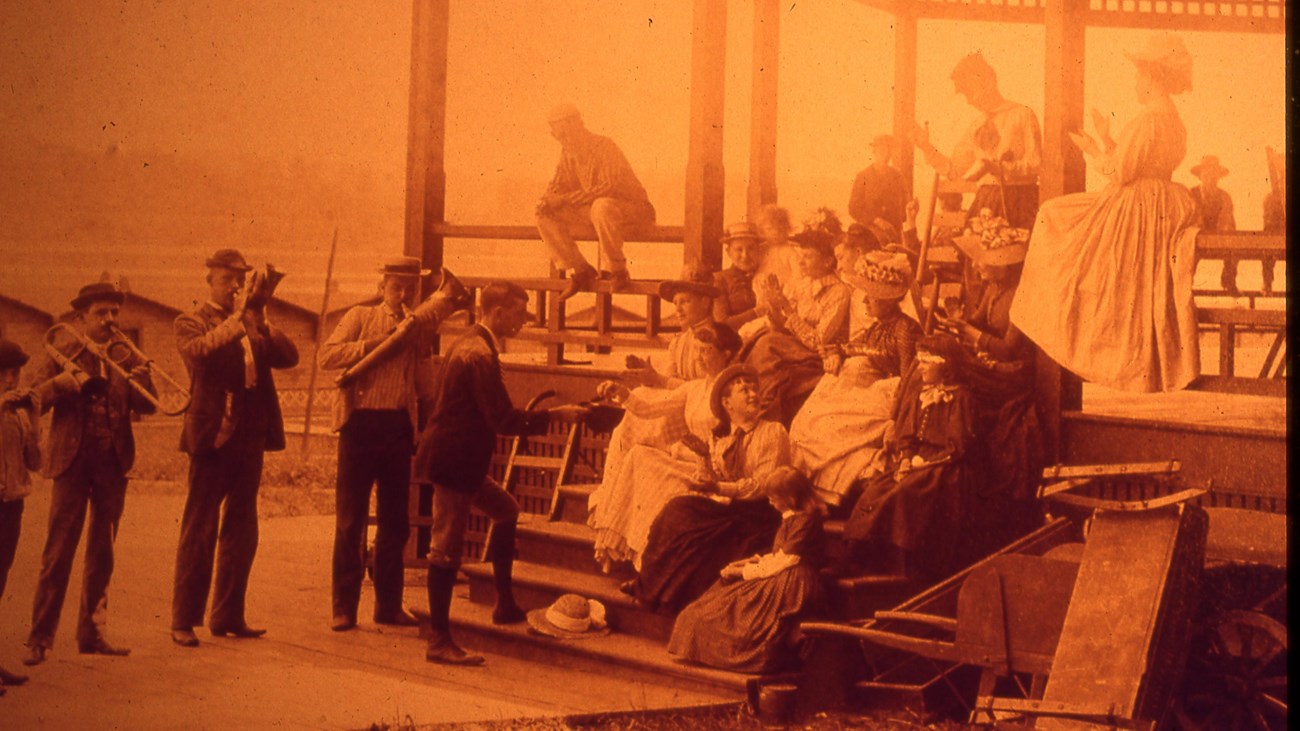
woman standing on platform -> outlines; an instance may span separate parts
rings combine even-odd
[[[1137,70],[1136,90],[1143,111],[1111,140],[1108,119],[1094,109],[1092,116],[1101,143],[1081,133],[1070,135],[1086,155],[1096,160],[1112,182],[1101,192],[1066,195],[1044,203],[1034,227],[1020,287],[1011,309],[1011,321],[1056,362],[1086,380],[1112,388],[1144,392],[1184,389],[1199,373],[1197,322],[1192,294],[1197,228],[1196,206],[1187,188],[1170,180],[1186,154],[1186,130],[1170,97],[1191,89],[1192,60],[1181,39],[1169,34],[1156,34],[1145,49],[1129,56]]]

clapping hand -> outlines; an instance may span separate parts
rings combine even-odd
[[[1073,143],[1086,155],[1093,157],[1101,157],[1102,151],[1096,140],[1082,132],[1068,132],[1069,136]]]
[[[1090,111],[1090,116],[1095,130],[1100,139],[1104,142],[1108,144],[1111,139],[1111,133],[1110,118],[1098,110],[1094,106]]]

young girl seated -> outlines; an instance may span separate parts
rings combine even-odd
[[[730,225],[721,240],[732,266],[716,274],[714,284],[721,294],[714,300],[713,318],[736,329],[758,317],[757,300],[754,289],[754,277],[763,259],[762,238],[755,225],[742,221]]]
[[[970,486],[964,459],[973,439],[973,408],[968,389],[953,382],[945,358],[936,351],[936,341],[926,339],[918,343],[916,362],[920,375],[920,389],[900,391],[896,408],[892,455],[885,463],[886,469],[868,482],[845,526],[844,535],[849,555],[871,570],[930,577],[946,575],[955,565],[963,539],[963,509],[969,498]]]
[[[772,546],[771,552],[728,564],[721,572],[721,578],[700,598],[683,609],[677,619],[667,648],[671,654],[697,663],[730,670],[753,673],[771,672],[788,666],[798,658],[792,634],[798,620],[820,611],[823,591],[818,572],[823,562],[825,546],[822,509],[807,478],[792,468],[782,466],[763,479],[763,490],[772,506],[782,514],[782,522]]]
[[[671,499],[651,525],[638,577],[622,587],[647,607],[675,611],[705,592],[725,564],[769,547],[781,520],[761,491],[761,478],[790,462],[790,444],[785,428],[777,423],[760,419],[757,375],[748,367],[733,365],[717,377],[709,402],[718,421],[708,451],[707,463],[690,488],[695,492]]]

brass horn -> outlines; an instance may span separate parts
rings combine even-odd
[[[112,327],[112,339],[103,345],[97,344],[66,323],[58,323],[46,332],[44,345],[51,358],[76,381],[79,392],[86,396],[106,392],[108,382],[104,378],[86,373],[74,360],[84,351],[104,362],[105,367],[116,371],[130,387],[155,406],[160,413],[171,416],[179,415],[188,408],[191,398],[190,393],[172,377],[154,364],[154,360],[137,346],[118,328]],[[133,359],[140,365],[151,366],[150,372],[170,386],[171,395],[165,401],[132,375],[126,364]],[[65,353],[54,341],[61,335],[77,343],[77,348],[70,354]]]
[[[343,387],[381,361],[403,347],[416,322],[431,317],[440,323],[456,311],[467,309],[473,306],[474,294],[449,270],[442,267],[439,287],[404,319],[388,337],[360,360],[342,372],[336,379],[337,386]]]
[[[248,295],[245,306],[249,310],[263,309],[272,297],[276,288],[286,275],[271,264],[267,264],[264,270],[254,270],[250,275],[248,285]]]

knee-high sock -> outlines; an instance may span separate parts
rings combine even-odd
[[[444,566],[430,565],[428,572],[427,584],[431,627],[435,633],[447,633],[449,629],[449,613],[456,576],[457,568]]]
[[[512,581],[512,569],[514,560],[516,529],[516,522],[498,523],[494,526],[492,539],[491,560],[493,567],[494,584],[497,596],[497,602],[499,606],[513,604]]]

